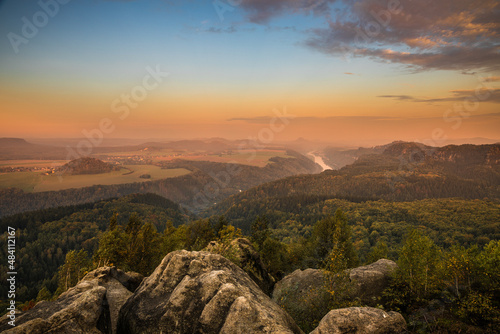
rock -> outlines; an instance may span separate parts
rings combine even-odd
[[[294,319],[299,326],[305,331],[309,331],[315,328],[323,317],[327,314],[330,309],[329,303],[331,298],[329,293],[324,288],[324,280],[323,271],[318,269],[311,269],[301,270],[299,269],[286,276],[276,284],[272,296],[274,301],[288,312]]]
[[[375,308],[367,307],[353,307],[349,308],[331,310],[321,321],[318,327],[309,334],[342,334],[346,333],[359,334],[393,334],[406,332],[407,327],[406,322],[401,314],[392,311],[388,312]]]
[[[152,274],[143,281],[141,285],[121,308],[118,323],[118,332],[123,334],[134,333],[222,333],[302,333],[290,316],[261,291],[254,281],[239,267],[220,255],[207,252],[176,251],[168,254]]]
[[[309,292],[313,288],[322,287],[324,283],[323,273],[322,270],[316,269],[309,269],[303,270],[297,269],[292,274],[285,276],[282,280],[277,283],[273,292],[273,299],[276,300],[280,299],[284,293],[289,293],[293,292],[294,294],[298,295]]]
[[[350,270],[349,275],[351,281],[355,284],[356,288],[354,293],[354,297],[359,298],[363,303],[374,307],[377,303],[377,297],[379,297],[384,289],[388,286],[391,278],[391,273],[397,268],[397,264],[393,261],[385,259],[380,259],[374,263],[356,268]]]
[[[273,300],[285,309],[303,329],[312,329],[311,324],[315,322],[317,323],[327,314],[330,309],[330,295],[325,289],[325,281],[323,270],[315,269],[308,269],[304,270],[296,270],[292,274],[288,275],[276,284],[273,293]],[[359,300],[363,305],[375,306],[378,302],[377,298],[381,295],[382,291],[388,286],[392,272],[397,266],[395,262],[386,259],[382,259],[369,265],[356,268],[349,270],[349,278],[353,285],[353,289],[349,289],[348,295],[351,300]]]
[[[33,334],[44,333],[116,333],[116,326],[119,310],[138,285],[142,279],[141,275],[134,273],[126,273],[113,267],[101,267],[89,273],[75,286],[59,296],[58,300],[51,302],[43,301],[36,304],[34,308],[16,316],[16,327],[12,327],[2,320],[0,324],[0,331],[10,334],[27,333]]]
[[[206,247],[207,251],[220,254],[229,259],[245,271],[252,279],[267,295],[271,295],[276,282],[274,278],[267,272],[259,254],[248,239],[244,238],[239,238],[232,240],[227,250],[221,253],[220,250],[220,246],[217,242],[213,241]]]

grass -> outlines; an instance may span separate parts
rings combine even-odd
[[[191,172],[183,168],[175,169],[162,169],[158,166],[146,165],[129,165],[121,170],[108,173],[87,175],[63,175],[60,177],[56,175],[44,175],[38,172],[21,172],[0,174],[0,188],[16,187],[28,192],[58,191],[73,188],[80,188],[95,185],[112,185],[139,182],[144,182],[174,177],[184,175]],[[148,174],[152,177],[148,179],[139,178],[144,174]]]

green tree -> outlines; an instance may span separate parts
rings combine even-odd
[[[119,226],[111,230],[109,230],[102,234],[99,239],[99,245],[98,249],[94,255],[94,262],[97,267],[106,266],[116,266],[125,269],[127,262],[129,246],[129,237],[120,226]]]
[[[461,296],[460,288],[464,286],[469,294],[472,290],[472,285],[475,279],[475,275],[477,268],[476,261],[477,253],[477,247],[474,246],[467,249],[462,246],[454,245],[445,255],[445,263],[444,274],[445,278],[453,288],[456,297],[460,298]]]
[[[36,298],[36,302],[38,302],[44,300],[49,300],[52,298],[52,294],[50,292],[46,287],[47,286],[43,286],[38,293]]]
[[[417,230],[411,230],[408,234],[400,253],[398,261],[398,269],[396,272],[396,281],[398,281],[407,287],[403,293],[415,301],[421,301],[427,298],[440,287],[440,283],[439,266],[441,254],[439,249],[429,237],[423,235]]]
[[[86,251],[82,250],[79,251],[74,250],[67,252],[65,262],[60,268],[58,272],[59,279],[58,282],[58,289],[55,294],[58,295],[63,292],[76,285],[81,278],[87,273],[91,266],[90,260]]]
[[[372,247],[366,258],[366,262],[369,263],[373,263],[380,259],[387,258],[388,256],[388,252],[389,252],[387,244],[383,241],[378,241],[374,247]]]
[[[136,262],[129,264],[131,270],[136,271],[144,275],[150,275],[159,263],[161,255],[160,236],[153,225],[149,223],[147,223],[142,226],[138,236],[138,247],[135,253]]]
[[[316,254],[318,258],[322,260],[324,267],[328,267],[328,271],[337,272],[348,268],[355,267],[358,263],[358,258],[355,250],[353,246],[351,236],[352,232],[351,228],[348,224],[347,219],[339,208],[333,217],[329,216],[317,223],[314,228],[312,237]]]
[[[117,219],[118,217],[118,213],[115,212],[111,218],[110,217],[109,230],[111,231],[115,229],[117,227],[118,223]]]
[[[186,225],[182,225],[176,228],[171,221],[168,221],[166,228],[163,233],[161,237],[161,246],[162,254],[166,255],[167,254],[173,251],[181,249],[186,248],[187,241],[188,235],[188,229]]]
[[[258,250],[261,250],[265,241],[269,237],[270,233],[268,226],[268,222],[266,217],[264,215],[263,217],[257,216],[256,220],[252,223],[251,228],[251,237],[252,241],[256,244]]]
[[[188,230],[186,246],[192,250],[198,251],[206,247],[210,241],[215,239],[214,231],[209,220],[202,219],[191,222],[188,226]]]

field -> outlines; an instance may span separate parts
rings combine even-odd
[[[153,162],[168,161],[176,159],[217,162],[224,163],[235,163],[260,167],[264,167],[269,163],[269,159],[273,157],[289,157],[284,150],[274,149],[248,150],[242,150],[228,151],[217,153],[202,151],[183,151],[167,149],[158,149],[154,150],[129,151],[125,152],[115,152],[97,155],[97,157],[106,160],[106,156],[115,160],[123,158],[124,159],[132,157],[139,159],[143,158],[152,160]]]
[[[109,185],[151,181],[184,175],[191,172],[185,169],[162,169],[158,166],[146,165],[127,165],[124,169],[108,173],[89,175],[64,175],[60,176],[54,175],[45,175],[39,172],[24,172],[6,173],[0,174],[0,188],[16,187],[28,192],[56,191],[73,188],[78,188],[95,185]],[[146,179],[139,177],[144,174],[149,174],[152,178]]]

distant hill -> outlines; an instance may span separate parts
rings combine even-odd
[[[292,196],[321,196],[325,198],[347,198],[352,200],[381,199],[392,201],[410,201],[431,198],[450,198],[479,199],[488,198],[500,201],[500,145],[466,145],[456,146],[452,145],[439,148],[416,143],[396,142],[385,147],[382,153],[361,155],[355,162],[338,170],[325,171],[320,174],[294,176],[261,185],[230,197],[211,208],[209,214],[223,214],[243,201],[252,201],[267,198],[282,198]]]
[[[350,149],[334,147],[326,147],[323,151],[323,156],[324,162],[328,165],[333,169],[339,169],[347,165],[354,163],[360,156],[370,154],[379,154],[383,153],[386,148],[396,143],[400,143],[397,141],[390,144],[376,146],[368,148],[361,147],[356,149]]]
[[[60,167],[59,171],[65,174],[73,175],[96,174],[108,173],[114,170],[118,170],[119,168],[95,158],[85,157],[73,160]]]
[[[170,168],[185,168],[193,172],[189,174],[166,179],[113,185],[98,185],[87,187],[57,191],[26,193],[19,189],[12,188],[0,189],[0,217],[31,210],[42,209],[64,205],[73,205],[127,195],[134,193],[155,193],[181,204],[192,211],[196,212],[239,192],[263,183],[294,175],[320,172],[320,167],[304,156],[292,151],[287,151],[288,157],[273,157],[265,167],[260,167],[236,164],[199,161],[176,160],[164,163],[163,167]]]
[[[47,160],[54,159],[54,160],[65,159],[67,152],[65,148],[34,144],[20,138],[0,138],[0,160],[34,159],[40,160],[49,159]]]
[[[353,163],[359,158],[364,155],[371,154],[380,154],[385,153],[391,155],[397,155],[404,154],[404,152],[398,152],[401,150],[411,151],[414,153],[419,150],[429,153],[430,152],[443,152],[452,150],[452,148],[460,146],[461,154],[467,154],[467,147],[477,146],[486,149],[491,145],[499,145],[494,140],[490,140],[483,138],[472,138],[468,144],[455,145],[455,143],[441,147],[442,148],[428,146],[420,143],[410,142],[396,141],[389,144],[376,146],[367,148],[362,147],[355,149],[350,149],[335,147],[328,147],[323,150],[323,156],[325,163],[332,167],[332,169],[339,169]],[[473,151],[479,152],[481,149],[473,150],[470,153],[474,155]],[[482,143],[487,142],[487,144],[482,144],[472,145],[475,143]],[[456,140],[457,143],[464,142],[460,140]]]

